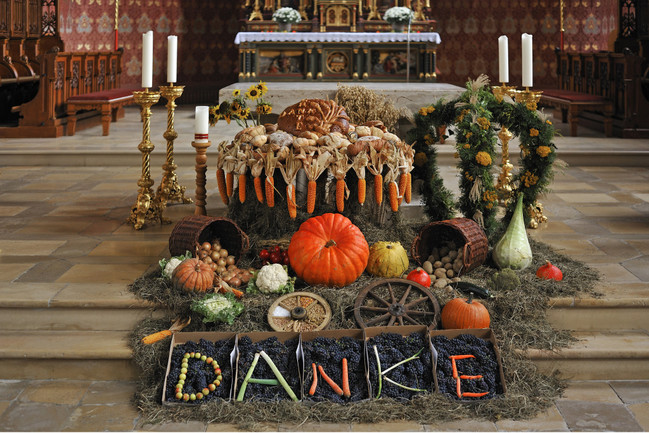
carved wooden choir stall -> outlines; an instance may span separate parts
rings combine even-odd
[[[122,115],[121,109],[132,97],[131,91],[120,89],[121,59],[123,51],[97,52],[66,52],[58,30],[58,1],[24,0],[0,0],[0,137],[58,137],[64,134],[68,119],[72,119],[69,132],[73,133],[78,111],[83,109],[94,110],[103,108],[104,134],[108,133],[107,121],[115,120]],[[68,111],[67,101],[71,98],[81,99],[80,104]],[[95,116],[97,111],[89,111],[79,117]]]

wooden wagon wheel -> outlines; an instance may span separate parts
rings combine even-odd
[[[329,304],[321,297],[313,293],[307,292],[296,292],[284,295],[280,297],[270,306],[267,316],[268,322],[273,329],[278,332],[293,331],[297,332],[316,331],[324,329],[330,322],[332,313]]]
[[[354,307],[354,314],[356,321],[361,328],[373,326],[411,325],[424,325],[432,329],[436,329],[440,315],[440,306],[435,296],[425,287],[415,282],[405,279],[382,279],[363,288],[356,299]]]

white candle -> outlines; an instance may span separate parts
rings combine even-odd
[[[175,83],[177,80],[177,47],[178,41],[177,36],[171,34],[168,38],[168,43],[167,76],[167,81],[170,83]]]
[[[498,38],[499,56],[499,82],[504,83],[509,83],[508,53],[508,37],[504,35]]]
[[[208,141],[209,121],[209,106],[197,106],[195,109],[195,142],[201,142],[203,143]]]
[[[533,36],[529,34],[524,33],[522,36],[522,87],[532,87],[533,85]]]
[[[152,88],[153,72],[153,31],[149,31],[143,34],[142,43],[142,88]]]

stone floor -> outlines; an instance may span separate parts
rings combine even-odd
[[[110,137],[102,137],[100,126],[94,126],[71,137],[32,140],[0,139],[0,299],[30,285],[52,291],[52,296],[77,283],[92,291],[93,284],[128,284],[167,253],[166,242],[170,228],[151,225],[137,232],[124,222],[137,194],[136,182],[140,174],[140,156],[136,149],[140,136],[139,123],[125,122],[112,125]],[[530,234],[599,269],[605,277],[600,290],[608,297],[630,302],[646,302],[649,294],[649,167],[578,166],[574,165],[557,174],[550,194],[543,199],[550,222]],[[132,401],[135,383],[116,377],[111,381],[44,380],[0,380],[0,431],[234,431],[236,426],[195,422],[158,425],[142,425]],[[261,424],[260,430],[275,431],[649,431],[649,381],[572,381],[564,396],[546,413],[527,421],[500,420],[495,422],[479,420],[423,425],[405,422],[373,424],[312,424],[294,425],[272,422]],[[556,141],[560,154],[562,149],[587,148],[605,149],[613,143],[596,131],[584,130],[582,137],[558,137]],[[179,182],[193,194],[194,173],[192,164],[178,165]],[[208,177],[208,213],[213,214],[223,211],[214,182]],[[180,154],[192,155],[188,137],[191,127],[179,122],[177,129],[183,131],[183,139],[176,142]],[[192,205],[171,205],[166,215],[174,221],[193,211]],[[452,165],[440,168],[447,185],[456,192],[457,176]],[[628,149],[649,149],[649,140],[612,140]],[[76,154],[93,154],[106,159],[106,164],[78,161]],[[159,165],[152,165],[152,174],[157,183],[160,176]],[[227,136],[232,130],[222,127],[215,135]],[[165,128],[159,120],[154,125],[159,136]],[[162,138],[155,138],[158,149],[163,147]],[[185,110],[179,117],[187,119],[191,115]],[[123,165],[125,154],[133,163]],[[67,158],[75,163],[63,164],[61,158]],[[452,153],[452,146],[446,146],[443,151]]]

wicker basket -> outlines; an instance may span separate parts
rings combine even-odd
[[[249,250],[249,238],[236,223],[227,218],[196,215],[190,215],[181,219],[172,230],[169,240],[169,249],[171,256],[181,255],[188,251],[195,252],[197,246],[204,242],[211,242],[217,238],[221,245],[225,249],[238,260]]]
[[[411,249],[411,256],[421,265],[427,260],[433,248],[447,242],[453,241],[458,245],[463,245],[463,267],[457,276],[465,274],[484,263],[488,252],[488,240],[482,228],[473,220],[466,218],[455,218],[453,219],[430,223],[422,229],[413,242]]]

